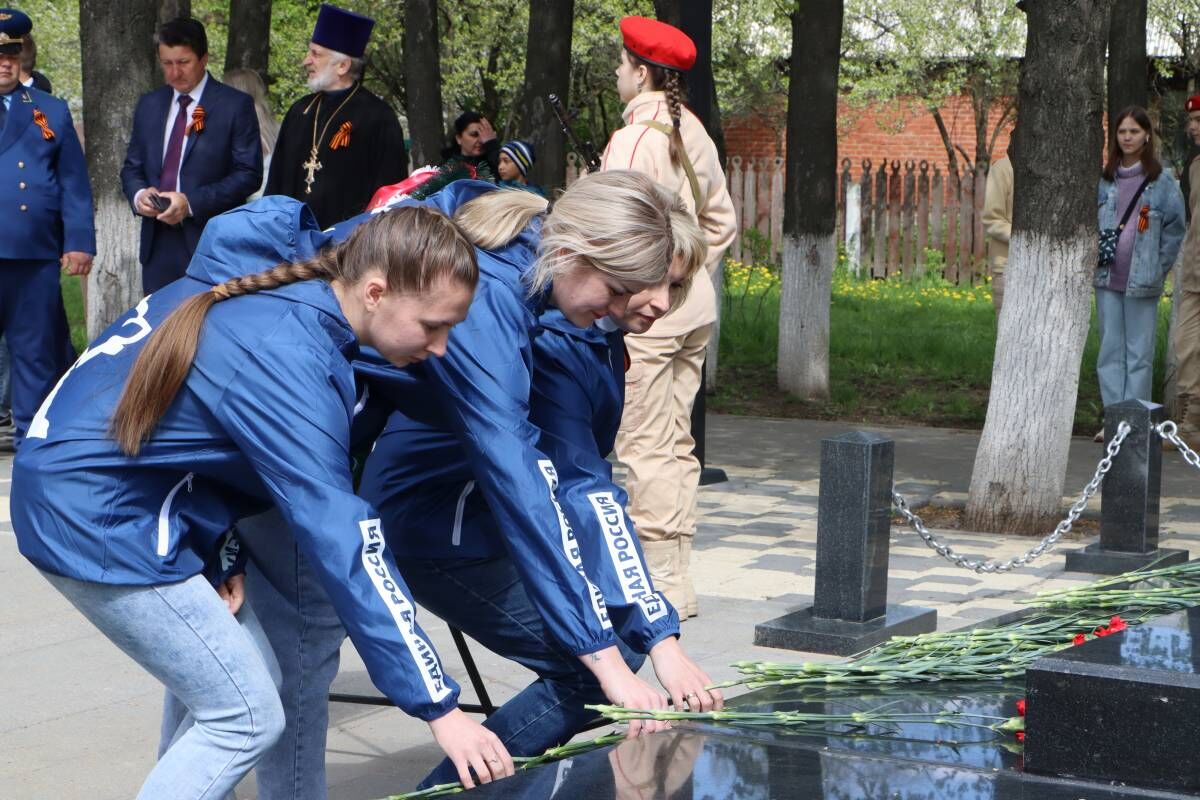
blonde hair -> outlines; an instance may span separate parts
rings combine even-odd
[[[253,100],[260,131],[260,142],[264,156],[271,154],[275,148],[280,124],[275,118],[268,102],[266,85],[259,73],[255,70],[247,68],[235,68],[225,72],[222,79],[224,83],[249,95]]]
[[[111,422],[110,432],[124,453],[136,456],[182,387],[192,367],[207,313],[217,302],[302,281],[317,279],[355,284],[375,269],[384,272],[389,291],[416,293],[427,291],[438,279],[448,279],[474,290],[479,274],[474,250],[458,228],[441,212],[424,206],[407,206],[384,212],[359,225],[343,243],[324,249],[306,261],[280,264],[263,272],[236,277],[194,295],[175,308],[146,343],[133,364]]]
[[[672,259],[681,259],[686,266],[687,276],[682,285],[671,291],[672,309],[678,307],[686,296],[692,281],[701,271],[707,259],[709,247],[706,237],[692,214],[691,214],[680,200],[671,214],[671,220],[674,244]]]
[[[532,295],[544,291],[555,278],[581,265],[592,267],[631,286],[641,288],[659,283],[665,278],[674,247],[671,216],[677,197],[642,173],[618,170],[588,175],[577,180],[559,197],[545,217],[537,260],[525,277]],[[547,201],[522,190],[497,190],[486,193],[458,208],[453,218],[469,240],[484,249],[493,249],[512,240],[539,214],[547,213]]]

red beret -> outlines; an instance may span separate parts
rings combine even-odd
[[[1200,95],[1193,95],[1186,101],[1186,105],[1185,107],[1187,112],[1197,111],[1200,110]]]
[[[653,65],[679,71],[690,70],[696,61],[696,48],[694,42],[682,31],[668,24],[655,20],[637,16],[627,16],[621,20],[620,25],[625,47],[636,56]]]

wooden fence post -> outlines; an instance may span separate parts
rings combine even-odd
[[[922,159],[919,164],[920,175],[918,179],[917,202],[917,239],[916,262],[914,274],[917,278],[923,277],[925,272],[926,258],[926,250],[929,244],[930,204],[930,179],[928,173],[929,164],[927,160]]]
[[[955,284],[970,283],[974,270],[972,255],[972,235],[974,228],[974,176],[972,172],[965,170],[961,184],[959,242],[958,270]]]
[[[901,210],[902,219],[901,234],[901,268],[904,276],[912,276],[915,264],[915,256],[914,252],[916,243],[915,209],[916,205],[915,193],[916,189],[915,162],[910,159],[904,163],[903,200]]]
[[[875,200],[873,238],[874,260],[871,276],[881,278],[886,277],[887,212],[888,208],[887,161],[885,157],[881,162],[875,177]]]
[[[742,234],[745,224],[743,202],[743,192],[742,157],[735,156],[730,159],[731,168],[727,171],[727,181],[729,191],[736,215],[736,234],[728,254],[736,261],[742,261]]]

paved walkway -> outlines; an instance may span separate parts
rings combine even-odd
[[[0,606],[0,785],[3,797],[121,799],[132,797],[152,762],[156,742],[159,687],[85,622],[17,553],[6,505],[12,457],[0,454],[0,582],[7,594]],[[732,676],[729,662],[755,656],[788,661],[814,657],[751,646],[754,625],[809,601],[813,586],[820,440],[856,427],[841,423],[710,416],[708,450],[711,464],[727,469],[731,481],[704,489],[693,569],[703,615],[684,626],[684,643],[716,680]],[[889,600],[937,608],[940,628],[947,629],[1011,610],[1017,597],[1037,590],[1085,582],[1089,576],[1064,573],[1061,554],[1051,554],[1016,574],[977,576],[937,558],[912,532],[895,527],[891,544]],[[328,754],[331,799],[368,800],[411,788],[439,758],[425,725],[391,709],[334,704]],[[952,500],[966,489],[978,437],[972,432],[918,428],[876,429],[896,440],[896,487],[907,496]],[[1164,459],[1163,545],[1187,548],[1200,557],[1200,474],[1188,472],[1176,454]],[[943,533],[955,548],[969,555],[1006,558],[1030,547],[1030,539]],[[474,647],[495,699],[508,698],[527,682],[530,674]],[[1086,440],[1073,444],[1067,491],[1076,492],[1089,478],[1101,450]],[[347,644],[336,690],[366,693],[372,691],[361,661]],[[464,676],[444,626],[423,616],[451,675]],[[252,776],[238,789],[238,798],[255,797]],[[648,665],[642,676],[654,680]]]

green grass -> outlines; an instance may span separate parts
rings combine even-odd
[[[77,352],[82,353],[88,343],[80,278],[63,274],[61,278],[62,293],[71,331],[72,342]]]
[[[722,309],[718,386],[708,408],[725,413],[915,423],[978,429],[985,419],[996,336],[996,322],[988,285],[960,288],[933,277],[917,282],[898,277],[884,281],[852,278],[841,269],[835,277],[830,327],[830,400],[823,402],[806,402],[783,394],[776,387],[775,370],[778,342],[779,281],[775,269],[729,262]],[[1094,317],[1084,352],[1075,421],[1076,434],[1093,434],[1100,422],[1101,404],[1095,373],[1098,339]],[[1170,304],[1160,303],[1155,388],[1161,385]]]

